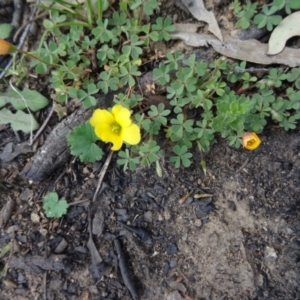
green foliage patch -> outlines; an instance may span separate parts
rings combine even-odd
[[[294,129],[300,117],[300,68],[285,70],[271,67],[268,74],[258,76],[248,72],[246,62],[230,64],[221,58],[214,60],[211,64],[197,60],[195,55],[185,56],[178,52],[168,53],[153,70],[153,80],[161,89],[165,98],[163,102],[143,108],[143,97],[139,92],[136,78],[142,75],[142,66],[146,58],[146,50],[150,49],[155,41],[170,41],[170,34],[176,29],[170,18],[154,17],[158,9],[158,0],[121,0],[112,6],[105,0],[87,1],[85,7],[63,0],[57,1],[62,7],[42,7],[49,10],[51,16],[43,21],[45,31],[42,37],[37,54],[41,60],[32,61],[31,66],[37,74],[49,74],[54,101],[64,107],[72,99],[77,99],[86,109],[96,106],[97,94],[121,91],[114,97],[114,102],[132,110],[132,120],[141,127],[142,139],[140,145],[130,146],[126,145],[118,154],[117,162],[124,170],[155,165],[158,175],[162,172],[161,166],[165,158],[164,144],[168,145],[172,152],[169,158],[176,168],[189,166],[196,160],[206,171],[206,165],[202,153],[210,150],[218,135],[227,140],[230,145],[237,148],[241,146],[243,134],[247,131],[261,133],[267,124],[271,120],[286,130]],[[230,7],[235,18],[237,27],[247,28],[252,24],[271,30],[280,22],[282,12],[289,14],[300,7],[299,1],[289,0],[275,0],[262,6],[257,2],[243,2],[235,0]],[[72,155],[77,156],[84,162],[94,162],[101,159],[103,154],[100,144],[89,122],[78,126],[68,134],[67,139]],[[11,102],[15,109],[20,110],[21,101]],[[33,112],[45,106],[32,107],[28,98],[28,105]],[[0,106],[8,103],[5,97],[0,102]],[[29,98],[34,98],[32,93]]]
[[[279,24],[282,19],[283,12],[288,15],[296,10],[300,9],[300,0],[277,0],[269,1],[261,7],[259,7],[259,2],[252,2],[248,1],[244,4],[239,0],[234,0],[229,7],[236,19],[236,27],[246,29],[252,24],[256,25],[258,28],[262,28],[266,27],[268,31],[272,31],[274,27]]]
[[[68,209],[69,205],[65,199],[63,198],[59,199],[58,194],[55,192],[51,192],[44,197],[44,201],[43,206],[45,213],[48,218],[59,218],[66,214]]]

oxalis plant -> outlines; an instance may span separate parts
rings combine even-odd
[[[277,0],[269,1],[261,6],[258,1],[256,2],[252,1],[248,1],[244,4],[238,0],[234,0],[229,7],[231,14],[230,18],[236,19],[236,27],[246,29],[252,24],[256,25],[259,28],[263,28],[265,27],[268,31],[272,31],[274,27],[280,23],[282,19],[282,15],[290,14],[296,10],[300,9],[300,0]]]
[[[300,67],[289,70],[273,68],[259,78],[249,73],[245,62],[230,64],[222,57],[210,63],[197,61],[194,54],[186,57],[179,52],[167,53],[165,58],[153,72],[154,82],[161,87],[168,102],[152,105],[146,110],[142,110],[140,105],[143,97],[136,86],[136,77],[141,75],[140,69],[145,49],[153,42],[170,40],[169,33],[175,30],[170,18],[152,17],[158,6],[157,0],[120,1],[112,6],[106,1],[86,1],[86,11],[82,11],[82,6],[64,1],[55,1],[64,8],[46,7],[50,12],[50,18],[44,21],[45,30],[37,53],[39,60],[30,62],[37,74],[49,74],[51,84],[55,92],[52,96],[55,102],[65,106],[70,99],[77,99],[86,109],[96,105],[96,94],[128,90],[116,94],[114,99],[115,105],[107,109],[96,108],[90,120],[78,126],[68,134],[67,139],[72,155],[79,157],[82,162],[94,162],[102,159],[104,143],[111,143],[111,151],[118,151],[117,163],[125,169],[135,170],[138,166],[145,167],[155,164],[158,175],[162,175],[161,163],[167,158],[177,169],[181,166],[189,167],[193,161],[194,153],[198,152],[198,163],[206,170],[203,153],[209,151],[218,136],[227,139],[229,144],[237,148],[243,145],[246,149],[253,150],[261,144],[257,134],[261,133],[270,119],[286,130],[294,129],[300,116]],[[170,148],[172,153],[165,158],[165,148]]]

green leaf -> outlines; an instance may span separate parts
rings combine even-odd
[[[141,167],[150,166],[150,164],[155,162],[161,158],[163,154],[163,152],[160,147],[161,146],[157,145],[157,142],[152,140],[148,140],[148,141],[142,144],[139,149],[139,154],[142,160],[141,161]]]
[[[31,90],[25,88],[17,93],[15,90],[10,87],[9,87],[6,92],[0,92],[0,108],[8,103],[12,104],[14,108],[18,110],[22,110],[24,109],[28,106],[31,111],[37,111],[47,106],[49,102],[47,98],[40,94],[39,92]]]
[[[56,192],[52,192],[50,193],[44,197],[44,202],[43,207],[45,211],[46,216],[49,218],[59,218],[66,214],[68,209],[69,205],[66,200],[62,198],[60,201]]]
[[[255,16],[254,21],[254,23],[259,27],[257,28],[262,28],[266,26],[269,31],[272,31],[274,25],[278,25],[282,19],[283,18],[279,15],[273,15],[278,9],[278,7],[274,5],[269,8],[265,3],[262,10],[262,13],[259,14]]]
[[[88,122],[78,126],[71,132],[67,136],[67,140],[69,145],[71,149],[71,154],[79,157],[82,162],[94,162],[101,159],[103,155],[102,149],[98,147],[95,143],[98,139],[94,132],[94,128]]]
[[[144,11],[148,16],[149,14],[149,16],[153,14],[153,10],[158,7],[158,5],[157,0],[147,0],[144,4]]]
[[[185,167],[189,167],[191,164],[190,158],[194,155],[191,154],[193,153],[187,152],[187,148],[184,144],[183,146],[175,145],[173,148],[173,152],[178,155],[176,156],[172,156],[170,159],[170,161],[174,163],[176,168],[179,168],[181,164],[182,163]]]
[[[2,23],[4,24],[0,24],[0,37],[1,39],[5,39],[9,38],[12,31],[13,30],[13,26],[10,24]]]
[[[159,16],[156,20],[156,24],[153,24],[152,26],[152,30],[157,31],[159,32],[158,39],[160,40],[164,40],[168,41],[170,40],[170,36],[168,32],[176,31],[175,30],[175,26],[171,24],[172,22],[171,18],[169,17],[168,17],[163,21],[164,20],[160,17]]]
[[[165,105],[162,103],[161,103],[157,106],[151,105],[150,107],[150,111],[148,112],[149,116],[154,118],[156,123],[163,124],[161,125],[166,125],[167,123],[167,119],[165,116],[169,115],[171,112],[171,111],[167,109],[165,111]]]
[[[0,125],[5,124],[11,124],[12,129],[15,131],[21,130],[25,133],[29,133],[34,130],[38,129],[39,125],[35,119],[31,114],[27,114],[22,111],[18,110],[16,113],[12,113],[12,112],[5,108],[3,108],[0,112]]]
[[[162,63],[162,64],[159,65],[159,69],[155,68],[153,71],[154,76],[153,79],[155,81],[160,81],[158,82],[162,85],[165,85],[170,81],[169,68],[168,66]]]
[[[131,156],[128,149],[125,149],[125,151],[120,151],[118,152],[118,156],[121,158],[117,160],[117,163],[122,166],[123,164],[123,169],[125,172],[128,168],[128,165],[130,170],[135,171],[137,166],[139,163],[139,158],[135,158],[131,157]]]
[[[299,9],[300,9],[300,2],[297,0],[286,0],[287,4],[286,5],[291,9],[296,9],[294,10]]]
[[[161,125],[160,123],[153,122],[153,121],[149,119],[145,119],[142,123],[143,128],[150,134],[155,134],[156,136],[159,132]]]

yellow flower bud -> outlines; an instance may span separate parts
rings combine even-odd
[[[257,148],[261,143],[261,141],[257,135],[253,131],[252,133],[248,132],[246,134],[245,132],[242,138],[242,141],[243,147],[249,150],[253,150]]]
[[[0,55],[4,55],[18,51],[17,50],[17,48],[13,45],[6,41],[7,40],[0,39]]]

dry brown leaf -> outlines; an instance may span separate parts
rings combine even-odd
[[[275,55],[281,52],[284,48],[287,40],[294,36],[300,36],[300,30],[299,23],[300,15],[300,11],[298,11],[284,18],[274,30],[271,35],[268,45],[268,50],[267,54],[270,55]]]
[[[208,23],[208,30],[216,36],[219,40],[223,42],[223,37],[219,27],[217,21],[213,12],[209,11],[207,11],[204,5],[203,0],[181,0],[181,1],[190,12],[197,20],[202,21]]]
[[[194,33],[196,33],[199,27],[201,27],[201,25],[199,24],[183,23],[177,23],[176,25],[175,23],[176,31],[177,32]]]
[[[180,32],[175,33],[171,34],[172,39],[180,39],[184,41],[187,45],[195,47],[200,47],[210,45],[219,53],[225,56],[244,61],[247,61],[259,64],[267,65],[270,64],[284,64],[293,67],[300,66],[300,50],[286,47],[281,53],[275,56],[269,56],[266,54],[268,45],[253,39],[249,40],[244,40],[235,39],[227,35],[224,35],[224,43],[221,43],[218,39],[213,36],[205,34],[190,33]]]

